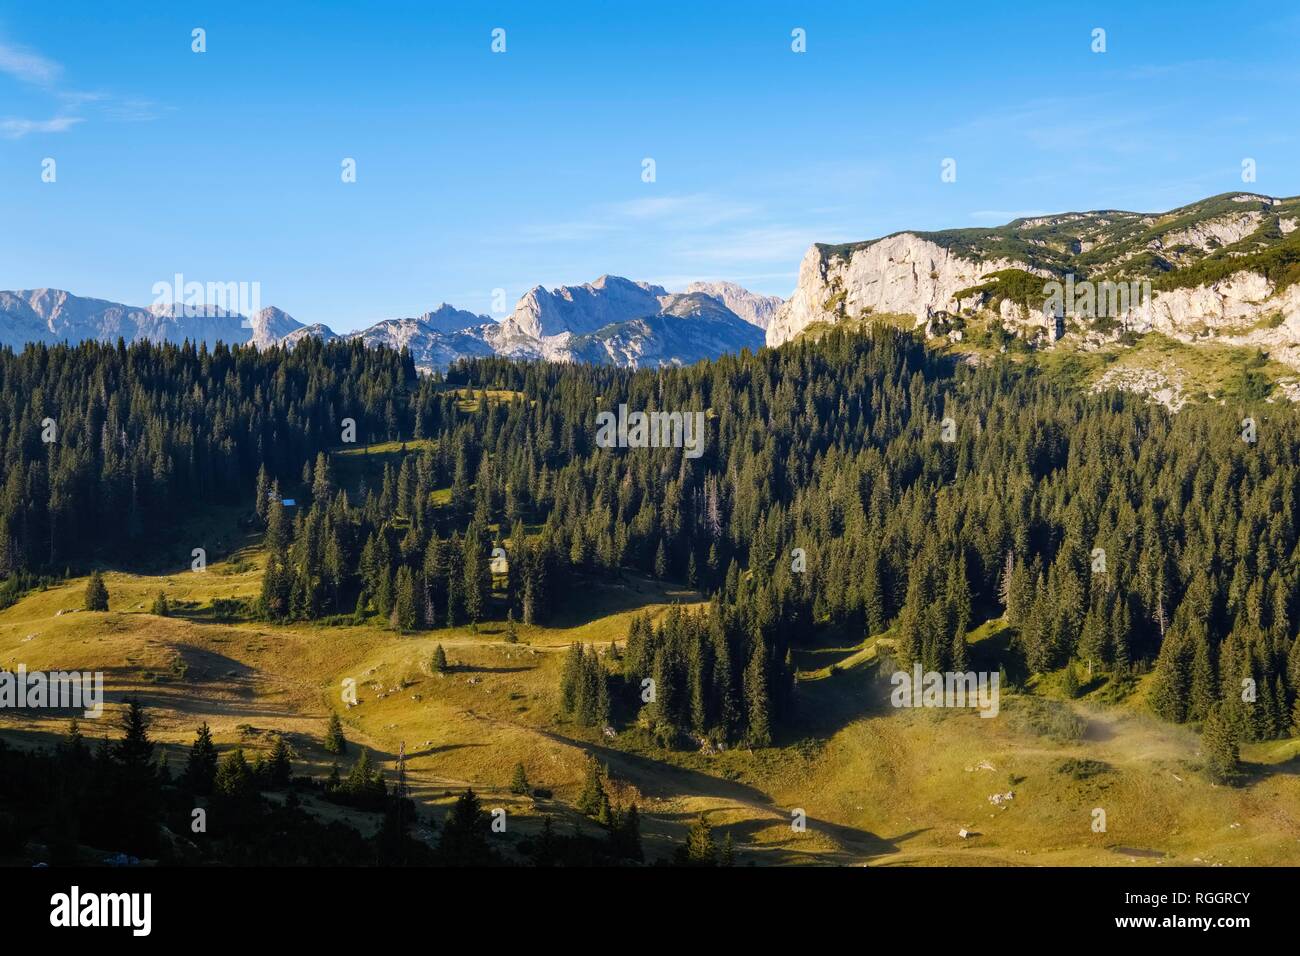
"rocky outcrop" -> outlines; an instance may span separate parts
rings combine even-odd
[[[249,322],[252,331],[251,342],[259,348],[270,347],[300,329],[302,325],[282,310],[272,306],[260,310],[254,314]]]
[[[1158,331],[1186,340],[1205,334],[1229,334],[1286,348],[1300,343],[1293,333],[1294,295],[1272,287],[1265,275],[1278,275],[1296,255],[1294,238],[1300,198],[1280,199],[1248,193],[1218,195],[1159,215],[1109,210],[1018,219],[1002,227],[923,233],[903,232],[868,242],[838,246],[814,245],[803,258],[797,288],[767,328],[767,344],[776,345],[795,337],[811,324],[868,318],[874,313],[909,314],[928,327],[935,313],[993,314],[1006,325],[1029,324],[1046,327],[1037,303],[1047,297],[1047,282],[1057,279],[1156,282],[1166,287],[1149,297],[1142,308],[1105,314],[1119,320],[1120,331]],[[1067,304],[1065,312],[1089,325],[1095,312],[1074,311]],[[1011,270],[994,285],[985,280],[1002,270]],[[1037,295],[1037,277],[1044,279],[1043,296]],[[1238,261],[1242,265],[1234,275],[1225,272]],[[959,292],[985,286],[959,299]],[[1006,280],[1006,294],[996,292]]]
[[[666,294],[664,288],[605,274],[593,282],[578,286],[565,286],[549,291],[541,286],[534,287],[520,299],[508,320],[519,333],[538,340],[566,333],[579,334],[589,333],[613,323],[657,314],[659,310],[658,297]]]
[[[802,259],[797,287],[790,299],[781,306],[767,330],[766,344],[775,346],[789,340],[814,322],[834,322],[847,317],[857,318],[874,313],[910,314],[924,320],[934,310],[954,308],[955,293],[976,285],[991,273],[1010,268],[1027,268],[1025,263],[1001,257],[980,261],[960,257],[939,244],[912,233],[901,233],[876,241],[848,248],[813,245]]]

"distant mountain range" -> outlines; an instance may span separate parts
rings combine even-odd
[[[444,370],[460,358],[492,355],[637,367],[687,364],[747,348],[755,350],[763,345],[765,328],[782,302],[779,298],[754,294],[731,282],[694,283],[683,293],[670,293],[660,286],[606,275],[589,284],[547,290],[539,285],[527,292],[502,322],[445,304],[416,317],[386,319],[342,336],[322,323],[304,324],[276,307],[263,308],[250,317],[210,308],[191,315],[178,308],[136,307],[50,289],[0,292],[0,344],[20,349],[26,344],[115,340],[247,344],[292,347],[307,337],[361,340],[369,346],[407,347],[421,370]]]
[[[198,315],[83,298],[58,290],[0,292],[0,345],[115,339],[295,346],[306,337],[360,339],[366,344],[408,348],[421,370],[442,370],[463,357],[491,356],[643,367],[678,365],[784,342],[838,324],[885,322],[913,327],[966,353],[1005,352],[1008,332],[1032,347],[1071,348],[1094,357],[1104,350],[1142,352],[1135,336],[1156,331],[1150,342],[1172,339],[1204,356],[1207,346],[1261,351],[1277,365],[1273,377],[1288,397],[1299,400],[1300,342],[1300,199],[1241,192],[1218,195],[1167,212],[1151,213],[1105,210],[1024,217],[1001,227],[899,232],[863,242],[809,247],[790,300],[758,295],[730,282],[694,282],[680,292],[608,274],[584,285],[529,289],[502,321],[446,305],[414,317],[385,319],[341,336],[322,323],[305,324],[272,306],[247,317],[211,309]],[[1142,390],[1223,395],[1223,382],[1207,384],[1191,365],[1164,354],[1138,356],[1099,382],[1133,377]],[[1124,301],[1110,312],[1078,309],[1070,302],[1047,318],[1049,284],[1137,283],[1145,286],[1141,299]]]

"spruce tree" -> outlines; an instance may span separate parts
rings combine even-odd
[[[402,633],[407,633],[416,629],[418,621],[416,600],[413,575],[408,567],[402,566],[397,573],[396,596],[391,618],[391,623],[394,629]]]
[[[283,787],[288,786],[292,778],[292,767],[289,754],[289,747],[283,735],[276,737],[268,762],[268,773],[270,784],[274,787]]]
[[[685,860],[687,865],[711,867],[717,865],[717,848],[712,835],[712,829],[704,815],[700,814],[689,830],[685,847]]]
[[[472,789],[467,789],[457,800],[452,809],[448,813],[441,830],[438,852],[444,865],[451,866],[480,866],[492,861],[493,857],[489,844],[490,822],[487,815],[482,809],[479,799]]]
[[[1230,721],[1224,717],[1222,704],[1216,702],[1210,709],[1205,719],[1202,731],[1202,748],[1206,761],[1206,768],[1211,777],[1221,782],[1232,781],[1239,774],[1239,750],[1237,734]]]
[[[84,609],[88,611],[109,611],[109,596],[101,572],[95,569],[91,574],[87,584],[84,599]]]
[[[1072,662],[1067,662],[1063,671],[1060,685],[1063,696],[1067,699],[1073,699],[1077,697],[1080,689],[1079,682]]]
[[[218,762],[218,753],[214,744],[208,724],[204,722],[197,731],[195,740],[191,747],[182,779],[183,786],[191,793],[204,796],[211,793]]]
[[[583,789],[575,807],[583,814],[597,819],[603,814],[607,815],[609,811],[609,801],[601,780],[600,767],[593,756],[588,759]]]
[[[747,742],[752,747],[768,747],[771,742],[770,706],[767,675],[766,646],[761,636],[754,644],[749,663],[746,669],[744,687],[747,707],[748,725]]]
[[[518,762],[515,767],[510,785],[510,793],[517,795],[526,795],[530,793],[531,789],[526,776],[525,769],[522,762]]]
[[[325,750],[329,753],[339,755],[346,753],[347,749],[347,742],[344,735],[341,721],[337,713],[331,713],[323,745]]]
[[[735,863],[735,846],[733,836],[729,830],[721,848],[720,865],[724,867],[732,867]]]

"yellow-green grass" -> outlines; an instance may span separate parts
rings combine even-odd
[[[457,407],[463,412],[472,412],[477,409],[482,396],[486,395],[489,406],[493,405],[521,400],[525,397],[522,392],[506,389],[470,387],[454,387],[447,390],[458,397]]]
[[[605,650],[611,641],[623,642],[633,614],[700,602],[699,595],[640,577],[584,581],[581,609],[546,626],[518,626],[519,644],[507,644],[501,623],[400,635],[375,624],[338,627],[214,623],[204,615],[213,597],[248,597],[258,593],[260,557],[234,575],[218,560],[203,575],[183,570],[167,575],[106,574],[112,611],[81,612],[84,578],[29,595],[0,614],[0,663],[9,668],[103,670],[110,704],[103,719],[82,721],[87,737],[118,736],[116,720],[128,693],[141,697],[154,721],[152,731],[177,769],[199,722],[208,721],[220,746],[261,750],[282,733],[296,750],[295,772],[324,776],[335,759],[320,746],[328,713],[339,712],[349,741],[366,746],[390,777],[403,742],[414,798],[437,819],[465,785],[508,812],[507,852],[548,813],[596,832],[572,810],[590,754],[610,766],[614,801],[639,803],[648,856],[665,856],[698,814],[708,815],[718,840],[731,833],[741,862],[956,865],[1086,864],[1091,865],[1300,864],[1300,740],[1245,745],[1246,783],[1239,787],[1214,786],[1200,771],[1199,740],[1192,729],[1160,722],[1146,712],[1143,686],[1108,706],[1106,681],[1087,682],[1080,700],[1059,700],[1059,675],[1044,675],[1021,694],[1003,693],[999,717],[982,719],[975,711],[894,709],[889,702],[888,633],[858,643],[839,637],[799,654],[798,716],[771,748],[717,752],[665,751],[623,723],[616,737],[575,725],[560,714],[557,686],[564,650],[574,640]],[[0,710],[0,735],[18,744],[49,744],[66,731],[67,717]],[[1027,715],[1036,706],[1067,708],[1086,723],[1080,739],[1064,740],[1041,734]],[[971,632],[972,657],[981,660],[1008,637],[1005,623],[991,622]],[[507,791],[516,762],[551,798],[517,797]],[[615,711],[634,712],[639,688],[616,681]],[[159,589],[182,609],[165,619],[146,613]],[[375,819],[311,800],[313,810],[374,826]],[[1101,771],[1076,780],[1069,759],[1100,762]],[[429,666],[439,643],[453,666],[441,676]],[[347,677],[355,681],[358,704],[346,707],[341,690]],[[1106,832],[1093,831],[1095,808],[1106,811]],[[795,810],[806,812],[807,830],[792,828]],[[999,807],[988,796],[1009,791],[1015,796]]]

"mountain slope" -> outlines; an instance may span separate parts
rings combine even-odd
[[[269,344],[270,338],[287,334],[298,325],[278,309],[264,309],[251,321],[240,315],[211,308],[198,310],[198,315],[182,308],[140,308],[102,300],[77,296],[62,290],[39,289],[0,293],[0,343],[19,349],[28,342],[54,343],[90,340],[111,342],[120,337],[129,342],[147,340],[180,343],[187,339],[212,345],[218,342],[247,343],[262,335],[264,344]]]
[[[416,366],[423,371],[444,370],[459,359],[497,354],[518,358],[628,365],[681,365],[762,345],[762,330],[727,307],[728,299],[757,318],[765,318],[780,300],[755,295],[731,283],[702,283],[714,292],[677,295],[653,284],[606,275],[591,283],[548,291],[538,286],[522,296],[513,313],[502,322],[445,304],[416,317],[382,320],[341,336],[322,323],[305,325],[275,306],[261,309],[250,318],[213,309],[195,315],[181,309],[139,308],[48,289],[0,293],[0,344],[20,349],[28,342],[50,343],[88,341],[153,341],[252,344],[260,348],[282,345],[291,348],[305,339],[359,339],[371,347],[409,348]]]
[[[755,351],[763,345],[762,330],[738,316],[719,301],[702,293],[664,295],[659,314],[608,325],[593,333],[570,338],[563,348],[563,355],[570,360],[635,368],[656,367],[666,365],[684,365],[747,349]]]
[[[744,320],[765,330],[784,301],[779,297],[756,294],[732,282],[724,281],[703,282],[697,281],[689,284],[683,292],[688,293],[702,293],[716,299]]]
[[[605,274],[593,282],[578,286],[563,286],[549,292],[541,286],[534,287],[520,299],[509,319],[523,334],[539,339],[565,333],[582,334],[592,332],[612,323],[657,314],[659,307],[659,297],[666,294],[664,288]]]
[[[973,314],[990,307],[1006,319],[1032,323],[1045,296],[1043,284],[1071,276],[1080,281],[1149,281],[1153,290],[1153,316],[1117,315],[1126,328],[1154,329],[1178,335],[1181,327],[1197,322],[1256,321],[1276,309],[1289,321],[1300,303],[1286,293],[1300,277],[1300,198],[1279,199],[1250,193],[1227,193],[1160,214],[1107,210],[1025,218],[994,228],[897,233],[867,242],[836,245],[813,244],[802,261],[797,291],[778,311],[767,331],[768,345],[786,341],[814,322],[832,322],[880,313],[909,314],[923,321],[937,312]]]

